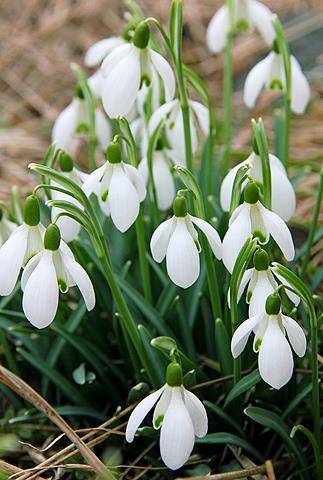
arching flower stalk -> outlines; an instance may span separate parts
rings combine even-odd
[[[192,393],[185,389],[183,385],[182,370],[178,363],[174,362],[168,366],[166,374],[166,384],[158,390],[151,394],[139,403],[132,413],[127,424],[126,435],[126,439],[129,443],[133,441],[135,433],[148,413],[156,404],[153,417],[153,425],[155,429],[160,429],[160,451],[162,459],[168,468],[175,470],[183,466],[188,459],[193,449],[195,440],[195,436],[201,438],[206,435],[208,427],[208,421],[205,408],[201,401]]]
[[[281,303],[279,295],[275,293],[269,295],[266,301],[266,312],[257,314],[249,318],[240,325],[234,333],[231,344],[232,357],[236,358],[241,354],[245,347],[252,330],[255,334],[253,345],[254,350],[258,355],[258,365],[260,374],[264,381],[274,388],[279,389],[285,385],[290,379],[292,375],[294,365],[292,348],[299,357],[305,356],[306,346],[306,338],[303,330],[296,321],[281,312]]]
[[[220,237],[215,229],[207,222],[191,215],[187,211],[187,202],[185,198],[181,196],[177,196],[173,204],[174,216],[159,225],[153,234],[150,244],[152,255],[155,261],[161,263],[166,256],[166,265],[168,274],[171,280],[177,285],[183,288],[188,288],[199,278],[200,266],[199,253],[201,249],[198,239],[198,235],[194,227],[195,224],[205,235],[215,256],[220,260],[222,256],[222,249]]]
[[[223,260],[224,264],[230,273],[232,273],[236,260],[241,249],[250,235],[251,234],[258,238],[259,243],[266,244],[271,236],[275,241],[281,250],[286,259],[290,261],[294,258],[295,250],[291,234],[285,222],[275,213],[267,209],[260,203],[259,190],[257,186],[254,182],[249,182],[244,191],[244,203],[235,210],[230,218],[229,227],[223,240]]]
[[[270,9],[257,0],[233,0],[232,14],[233,18],[233,28],[238,31],[246,31],[255,28],[258,30],[265,42],[269,45],[272,43],[275,37],[275,32],[272,23],[272,13]],[[208,26],[207,33],[207,45],[210,51],[214,53],[219,53],[224,48],[226,40],[226,35],[228,30],[229,18],[227,5],[223,5],[215,14],[212,18]]]
[[[95,305],[95,293],[89,276],[80,264],[76,262],[73,254],[67,245],[61,239],[59,228],[54,224],[52,224],[47,227],[44,237],[44,249],[36,255],[27,263],[22,276],[21,285],[23,292],[23,309],[26,316],[32,325],[38,328],[46,328],[54,319],[57,311],[59,298],[59,291],[66,293],[70,287],[77,285],[84,299],[86,306],[89,311],[93,309]]]
[[[124,232],[129,229],[138,216],[140,203],[146,198],[146,190],[144,181],[141,175],[136,168],[123,162],[122,158],[120,145],[116,142],[112,142],[108,145],[107,152],[107,160],[105,164],[94,171],[90,174],[84,183],[82,189],[88,197],[93,193],[98,197],[99,203],[102,210],[107,216],[111,216],[112,221],[118,230]]]

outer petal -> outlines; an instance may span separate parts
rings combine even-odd
[[[251,332],[257,325],[261,320],[261,316],[256,315],[244,321],[236,330],[233,335],[231,342],[231,352],[234,358],[236,358],[241,354],[245,347]]]
[[[300,301],[300,297],[288,289],[286,289],[286,294],[297,307]],[[273,268],[271,269],[276,278],[284,285],[291,287],[293,286],[288,282],[287,282],[285,278],[278,274],[275,268]]]
[[[101,181],[106,169],[108,168],[108,166],[107,161],[106,163],[92,172],[87,178],[84,183],[82,187],[83,192],[89,197],[92,193],[94,193],[99,196],[100,194],[100,181]]]
[[[229,211],[230,209],[232,195],[232,191],[235,178],[237,171],[244,165],[249,163],[249,159],[254,155],[252,153],[248,158],[248,159],[240,163],[231,169],[225,177],[222,182],[220,192],[220,200],[221,206],[224,211]]]
[[[52,258],[52,252],[45,251],[42,256],[38,264],[30,276],[25,287],[23,298],[23,310],[28,320],[37,328],[43,328],[48,326],[54,319],[57,311],[59,294],[56,273]]]
[[[244,291],[254,272],[254,268],[249,268],[251,269],[247,269],[244,273],[238,290],[237,298],[237,302],[239,302]],[[230,289],[229,287],[227,298],[229,308],[231,308],[230,305]]]
[[[66,255],[63,258],[64,265],[68,273],[72,278],[73,282],[77,285],[84,299],[88,311],[92,310],[95,305],[95,295],[92,283],[87,273],[82,266],[71,257]]]
[[[108,197],[108,203],[112,220],[116,227],[122,232],[124,232],[129,229],[131,225],[135,222],[139,212],[139,199],[137,191],[125,172],[121,164],[113,165],[113,170]]]
[[[111,70],[107,75],[104,81],[102,96],[103,105],[105,110],[110,117],[114,118],[119,115],[127,115],[130,111],[135,102],[140,85],[141,70],[140,65],[140,51],[135,47],[133,45],[131,51],[116,65]],[[115,49],[111,54],[115,53],[118,49]]]
[[[299,114],[303,114],[310,99],[310,89],[308,81],[303,73],[299,64],[294,56],[291,56],[291,68],[292,86],[292,90],[291,107],[293,112]]]
[[[188,460],[193,448],[195,439],[194,434],[194,428],[188,411],[184,403],[180,387],[174,387],[173,389],[171,402],[167,411],[161,428],[160,441],[160,450],[162,459],[168,468],[175,470],[179,468]]]
[[[198,251],[194,241],[183,218],[177,218],[176,226],[168,245],[166,256],[167,271],[170,278],[175,284],[183,288],[187,288],[193,284],[198,278],[200,270],[200,263]]]
[[[272,210],[280,216],[284,221],[288,221],[293,215],[295,211],[296,207],[296,198],[295,193],[293,187],[288,178],[286,174],[279,169],[275,164],[271,164],[272,192]]]
[[[270,46],[275,38],[275,31],[272,24],[272,18],[273,14],[269,8],[256,0],[249,0],[249,15],[253,25],[258,29],[266,43]]]
[[[8,239],[0,248],[0,295],[2,296],[9,295],[13,290],[16,284],[20,270],[23,264],[27,248],[28,228],[25,224],[23,224],[15,230],[13,234]]]
[[[78,235],[80,231],[81,226],[78,222],[71,218],[63,216],[58,219],[56,223],[60,230],[62,237],[64,241],[69,242],[73,241]],[[61,209],[56,207],[52,207],[51,211],[51,215],[52,221],[58,213],[64,211]],[[68,201],[72,200],[72,197],[69,197]],[[73,201],[69,203],[74,203]]]
[[[136,168],[131,165],[127,164],[123,164],[126,172],[128,176],[135,188],[137,192],[139,199],[140,203],[141,202],[145,199],[146,195],[146,189],[144,180],[140,172]]]
[[[156,189],[158,208],[161,210],[167,210],[171,207],[176,194],[174,180],[170,170],[170,166],[163,153],[161,152],[155,151],[153,161],[153,176]]]
[[[250,301],[249,310],[249,315],[251,316],[265,314],[266,311],[265,308],[266,301],[268,296],[273,293],[274,289],[268,277],[267,271],[258,271],[257,281],[254,287]]]
[[[223,248],[223,262],[226,267],[231,274],[235,263],[241,249],[246,241],[248,237],[251,233],[251,223],[250,218],[249,209],[247,204],[243,204],[243,209],[242,207],[238,216],[230,226],[223,240],[222,246]]]
[[[283,324],[287,333],[288,338],[291,345],[296,354],[300,357],[304,357],[306,350],[306,337],[304,332],[301,326],[293,319],[287,316],[283,315],[282,314]]]
[[[213,53],[217,53],[224,49],[226,39],[226,35],[228,24],[228,16],[227,7],[224,5],[217,11],[211,20],[208,26],[207,31],[207,48]]]
[[[216,258],[220,260],[222,257],[222,245],[221,240],[217,231],[207,222],[191,215],[189,215],[190,218],[195,225],[203,232],[207,239]]]
[[[259,350],[258,364],[260,374],[264,381],[274,388],[279,389],[289,381],[292,375],[293,369],[293,356],[290,346],[279,325],[277,316],[270,316],[268,320],[268,325]]]
[[[56,146],[68,150],[71,140],[75,132],[77,126],[78,120],[80,100],[75,98],[59,115],[55,121],[52,132],[52,141],[56,143]]]
[[[94,67],[99,65],[104,59],[110,53],[116,48],[124,44],[125,42],[121,37],[113,36],[112,37],[103,39],[98,41],[91,46],[87,51],[85,55],[84,62],[86,66],[90,67]]]
[[[104,113],[98,108],[95,111],[95,121],[96,133],[100,147],[104,152],[105,150],[108,145],[112,140],[112,130],[109,122],[108,119]]]
[[[271,63],[273,58],[271,52],[270,54],[253,67],[247,76],[244,87],[244,102],[248,108],[252,108],[255,106],[256,100],[267,80],[270,70]]]
[[[195,114],[198,120],[198,123],[203,133],[207,136],[209,132],[209,112],[206,106],[201,103],[196,101],[191,100],[189,103],[191,108]]]
[[[198,397],[188,390],[184,389],[184,401],[192,421],[195,435],[199,437],[203,437],[207,434],[208,426],[208,419],[205,407]]]
[[[152,116],[149,122],[149,133],[152,134],[156,128],[159,123],[161,119],[165,118],[174,108],[178,106],[179,102],[177,99],[176,99],[164,104],[155,111]]]
[[[287,226],[283,220],[276,214],[262,207],[262,214],[266,225],[268,230],[275,241],[281,250],[287,260],[290,261],[294,258],[295,250],[292,237],[290,232]]]
[[[166,255],[167,250],[170,238],[172,231],[175,226],[176,222],[175,217],[173,217],[161,223],[154,232],[151,239],[150,246],[151,252],[154,259],[158,263],[162,262]]]
[[[171,399],[172,393],[172,387],[170,387],[166,384],[164,388],[164,390],[160,398],[155,407],[153,417],[153,425],[155,429],[159,429],[161,426],[168,407]]]
[[[126,44],[116,48],[106,57],[105,58],[101,66],[101,71],[103,76],[106,77],[116,66],[117,65],[132,51],[133,46],[130,42]]]
[[[41,258],[42,258],[43,252],[39,252],[39,253],[32,257],[26,265],[23,271],[21,278],[21,287],[22,291],[24,291],[28,280],[38,264]]]
[[[126,441],[130,443],[133,441],[136,432],[143,420],[154,405],[158,400],[165,388],[165,385],[158,390],[152,393],[139,403],[133,411],[130,416],[128,422],[126,430]]]
[[[176,85],[173,71],[168,62],[158,53],[151,49],[149,49],[150,58],[155,68],[162,79],[165,89],[165,94],[166,102],[170,101],[174,98]]]

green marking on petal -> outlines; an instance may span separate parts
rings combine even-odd
[[[272,79],[269,85],[269,88],[272,90],[278,90],[282,91],[283,89],[283,84],[281,80],[277,78],[273,78],[275,79]]]
[[[258,353],[262,342],[262,339],[260,338],[258,338],[255,343],[254,346],[255,352]]]
[[[145,73],[141,75],[140,86],[141,89],[143,85],[146,85],[148,88],[151,84],[151,80],[150,76],[146,73]]]
[[[58,278],[57,282],[58,280],[59,289],[61,292],[62,293],[67,293],[68,289],[68,287],[65,280],[60,278]]]
[[[76,129],[76,133],[87,133],[89,132],[89,128],[88,124],[87,124],[83,122],[78,124]]]
[[[104,191],[101,195],[101,199],[104,203],[105,202],[108,196],[109,191],[108,189]]]
[[[248,31],[250,27],[250,25],[247,19],[248,18],[242,17],[237,21],[235,26],[236,30],[244,32]]]
[[[258,238],[260,243],[264,244],[265,242],[266,244],[266,237],[260,230],[256,229],[253,232],[253,236],[254,238]]]
[[[247,291],[246,299],[248,303],[250,302],[252,295],[252,291],[250,290]]]
[[[164,415],[159,415],[156,419],[154,423],[154,426],[157,430],[160,427],[163,421],[164,417]]]

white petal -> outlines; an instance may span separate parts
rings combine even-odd
[[[133,45],[131,43],[127,43],[125,44],[120,46],[116,48],[107,56],[105,58],[102,64],[100,69],[103,76],[104,77],[106,77],[133,49]]]
[[[153,417],[153,425],[155,429],[159,429],[161,426],[168,407],[171,399],[172,393],[172,387],[170,387],[166,384],[164,388],[164,390],[160,398],[155,407]]]
[[[269,74],[272,61],[272,54],[270,53],[267,57],[255,65],[251,70],[247,76],[244,87],[244,102],[248,108],[252,108],[255,106],[256,100],[260,92],[264,86],[267,80]]]
[[[258,364],[260,374],[264,381],[274,388],[279,389],[289,381],[292,375],[293,369],[293,358],[291,348],[279,325],[277,316],[270,316],[268,320],[268,325],[259,350]]]
[[[207,107],[201,103],[196,101],[190,100],[189,103],[191,108],[197,117],[199,126],[206,137],[209,133],[209,123],[210,125],[209,118],[209,111]]]
[[[293,292],[288,289],[285,290],[285,291],[287,295],[293,303],[294,303],[297,307],[300,301],[300,297]],[[277,273],[276,269],[272,267],[272,271],[274,274],[282,284],[287,286],[292,287],[292,286],[284,277]]]
[[[131,414],[129,418],[126,430],[126,441],[130,443],[133,441],[135,433],[146,416],[151,409],[158,400],[165,388],[165,385],[158,390],[154,392],[148,396],[138,404]]]
[[[184,218],[177,218],[176,226],[168,245],[166,256],[167,271],[170,278],[175,284],[183,288],[187,288],[193,284],[198,278],[200,270],[200,262],[197,248],[193,239],[187,228]]]
[[[173,109],[179,105],[179,101],[176,99],[164,104],[155,111],[152,116],[149,122],[149,133],[152,134],[161,120],[167,116]]]
[[[275,31],[272,24],[272,19],[273,15],[270,9],[266,6],[256,0],[249,0],[249,15],[251,19],[252,24],[258,29],[266,43],[271,46],[271,45],[275,38]]]
[[[167,250],[171,234],[174,227],[176,221],[174,217],[173,217],[161,223],[154,232],[151,239],[150,243],[150,247],[152,255],[155,261],[159,263],[162,262],[166,255]]]
[[[226,267],[231,274],[240,251],[247,239],[251,233],[251,225],[249,207],[247,204],[243,204],[243,208],[241,208],[240,213],[234,221],[230,226],[223,240],[222,247],[223,262]]]
[[[291,56],[291,69],[292,85],[292,89],[291,108],[293,112],[299,114],[303,114],[310,99],[310,89],[308,81],[303,73],[299,64],[294,56]]]
[[[222,257],[222,245],[221,240],[218,233],[213,226],[212,226],[207,222],[191,215],[189,215],[190,218],[195,225],[203,232],[207,239],[216,258],[220,260]]]
[[[27,244],[23,266],[25,266],[27,263],[34,255],[43,250],[43,238],[45,233],[45,229],[42,224],[39,223],[37,226],[30,227],[32,226],[25,227],[28,229]]]
[[[201,438],[207,434],[208,426],[208,419],[205,407],[198,397],[188,390],[184,389],[184,398],[185,404],[191,418],[193,424],[194,430],[195,435]]]
[[[92,283],[87,273],[81,265],[69,256],[63,256],[63,261],[66,269],[72,279],[79,289],[84,299],[88,311],[92,310],[95,305],[95,295]]]
[[[109,53],[113,51],[117,47],[124,44],[125,42],[121,37],[113,36],[112,37],[103,39],[98,41],[91,46],[87,51],[85,55],[84,62],[86,66],[90,67],[94,67],[99,65]]]
[[[287,333],[288,339],[292,347],[295,352],[299,357],[304,357],[306,350],[306,337],[304,332],[301,326],[293,319],[287,316],[283,315],[282,314],[283,324]]]
[[[107,162],[106,163],[92,172],[87,178],[82,187],[83,192],[89,197],[92,193],[94,193],[99,196],[100,194],[100,182],[105,172],[109,165]]]
[[[108,119],[106,115],[98,108],[95,111],[95,125],[96,133],[99,145],[102,150],[105,151],[108,145],[112,140],[112,130]]]
[[[170,101],[174,98],[176,85],[173,71],[168,62],[158,53],[151,49],[149,49],[150,58],[155,68],[162,79],[165,89],[165,96],[166,102]]]
[[[54,319],[57,311],[59,294],[56,273],[52,258],[52,252],[44,251],[38,264],[30,276],[25,287],[23,298],[23,310],[28,320],[37,328],[43,328],[48,326]]]
[[[249,315],[251,316],[265,314],[265,307],[266,301],[268,296],[274,292],[274,288],[270,281],[268,277],[267,271],[258,271],[257,277],[257,281],[253,289],[249,307]]]
[[[275,164],[271,164],[271,173],[272,195],[272,210],[281,217],[284,221],[288,221],[293,215],[295,211],[296,207],[296,198],[295,193],[293,187],[288,178],[286,174],[279,169]]]
[[[292,237],[290,232],[287,226],[283,220],[276,214],[262,207],[264,221],[271,235],[281,250],[287,260],[290,261],[294,258],[295,250]]]
[[[175,470],[181,467],[188,459],[192,451],[195,441],[193,424],[187,409],[183,401],[180,387],[174,387],[173,389],[171,402],[168,408],[161,428],[160,441],[160,450],[162,459],[168,468]]]
[[[176,152],[176,156],[180,159],[181,164],[186,165],[186,154],[185,139],[183,119],[182,112],[179,108],[175,113],[174,117],[171,116],[166,128],[167,132],[167,136],[172,149]],[[195,153],[198,147],[198,138],[194,118],[190,114],[190,128],[191,138],[192,152]]]
[[[56,223],[59,228],[62,237],[64,241],[69,242],[73,241],[78,235],[80,231],[81,226],[78,222],[71,218],[66,216],[60,216]],[[52,207],[51,212],[51,217],[53,221],[57,214],[64,210],[56,207]]]
[[[237,297],[237,302],[239,302],[244,291],[254,272],[254,270],[253,268],[249,268],[251,269],[247,269],[244,273],[241,282],[239,286]],[[229,308],[231,308],[230,305],[230,289],[229,287],[227,298]]]
[[[92,75],[88,78],[88,84],[94,96],[101,98],[103,81],[103,76],[101,70],[99,69]]]
[[[114,118],[120,115],[125,115],[129,113],[135,102],[140,85],[141,72],[140,63],[140,50],[133,46],[130,52],[116,65],[111,70],[107,75],[104,80],[102,95],[103,106],[110,118]],[[119,49],[116,49],[111,53],[113,54]]]
[[[129,179],[121,164],[117,164],[113,166],[113,170],[108,197],[108,202],[110,210],[111,218],[115,226],[122,232],[124,232],[129,229],[131,225],[135,222],[139,212],[139,197],[136,189]]]
[[[165,157],[164,153],[155,150],[153,158],[153,177],[156,189],[158,208],[161,210],[167,210],[171,207],[176,194],[174,180],[170,170],[170,166],[168,162]]]
[[[21,287],[22,291],[24,291],[29,278],[38,264],[40,260],[42,257],[43,252],[39,252],[39,253],[32,257],[26,265],[23,271],[21,278]]]
[[[146,195],[146,189],[144,180],[140,172],[136,168],[131,165],[127,164],[123,164],[126,172],[128,176],[135,188],[137,192],[139,199],[140,203],[141,202],[145,199]]]
[[[230,209],[234,180],[238,170],[244,165],[248,163],[248,159],[238,164],[238,165],[232,168],[224,178],[221,185],[220,194],[220,200],[221,206],[224,211],[229,211]]]
[[[246,320],[241,324],[239,326],[235,331],[232,338],[231,343],[231,352],[233,357],[236,358],[241,354],[245,347],[251,332],[257,325],[261,320],[261,316],[256,315]]]
[[[9,295],[13,290],[16,284],[20,270],[24,262],[27,248],[28,228],[25,224],[23,224],[15,230],[5,243],[0,247],[0,295],[2,296]]]
[[[79,120],[79,115],[80,99],[73,99],[71,103],[61,112],[55,121],[52,132],[52,141],[55,142],[56,146],[68,150],[71,141],[75,133],[76,128]]]
[[[229,220],[229,227],[231,226],[238,217],[240,214],[240,212],[246,208],[246,204],[244,203],[240,205],[233,211],[233,212]]]
[[[220,52],[224,48],[226,40],[226,36],[228,25],[228,14],[226,4],[218,10],[212,18],[208,26],[207,31],[207,47],[212,53],[216,53]]]

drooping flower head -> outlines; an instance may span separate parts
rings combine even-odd
[[[17,229],[17,224],[9,220],[6,215],[4,210],[0,205],[0,247],[5,243],[12,233],[13,232]]]
[[[236,30],[249,30],[256,28],[259,32],[267,44],[270,45],[275,37],[275,32],[272,23],[272,13],[270,9],[257,0],[233,0],[233,28]],[[210,51],[214,53],[220,52],[224,47],[229,26],[228,9],[227,5],[223,5],[214,15],[209,24],[207,31],[207,45]]]
[[[299,357],[305,356],[306,346],[306,338],[303,330],[295,320],[285,315],[281,311],[281,303],[279,295],[275,293],[268,296],[266,303],[266,312],[255,315],[249,318],[240,325],[234,333],[231,344],[232,357],[236,358],[241,354],[245,347],[251,332],[254,331],[254,350],[258,354],[258,365],[260,374],[264,381],[274,388],[279,389],[285,385],[291,378],[294,364],[292,350],[292,348]]]
[[[120,145],[116,142],[112,142],[108,145],[107,152],[107,160],[105,164],[92,172],[85,181],[82,188],[86,195],[89,196],[93,193],[98,197],[99,203],[102,210],[106,215],[111,216],[112,221],[118,230],[125,233],[135,221],[139,213],[140,203],[146,198],[146,190],[144,181],[141,175],[136,168],[123,162],[122,158]]]
[[[38,328],[45,328],[54,320],[58,307],[59,291],[66,293],[70,287],[77,285],[84,299],[86,306],[89,311],[93,309],[95,305],[95,293],[90,279],[88,275],[81,265],[75,260],[73,254],[65,242],[61,241],[61,237],[59,229],[55,224],[50,224],[47,228],[44,237],[44,249],[36,255],[27,263],[22,276],[21,285],[23,292],[23,309],[26,316],[32,325]]]
[[[183,288],[188,288],[196,281],[199,276],[200,270],[200,264],[199,253],[201,250],[198,239],[198,234],[194,227],[195,224],[205,235],[215,256],[220,260],[222,256],[222,249],[220,237],[215,229],[210,224],[203,220],[189,214],[187,210],[187,202],[185,198],[181,196],[177,196],[174,201],[173,206],[174,213],[173,217],[160,224],[155,231],[151,239],[150,246],[153,258],[159,263],[166,257],[166,265],[168,274],[171,280],[177,285]]]
[[[16,284],[21,268],[25,266],[32,257],[40,252],[43,248],[43,238],[45,229],[40,222],[40,209],[38,200],[35,195],[31,195],[25,200],[23,214],[24,223],[14,230],[4,244],[0,247],[0,296],[9,295],[13,290]]]
[[[208,420],[204,405],[195,395],[184,388],[183,383],[182,371],[181,366],[175,362],[168,366],[166,374],[166,383],[164,386],[141,401],[133,411],[128,422],[126,432],[126,441],[132,442],[135,434],[141,423],[156,403],[153,416],[153,425],[155,429],[160,429],[160,451],[162,459],[168,468],[175,470],[181,467],[188,459],[193,449],[195,440],[195,435],[200,438],[206,435],[208,427]]]
[[[294,258],[295,250],[291,234],[285,222],[275,213],[269,210],[262,205],[260,201],[259,190],[255,182],[249,182],[244,191],[244,203],[235,209],[229,221],[229,227],[223,240],[223,260],[224,264],[230,273],[232,273],[238,255],[246,241],[251,234],[258,239],[259,243],[266,244],[271,236],[275,241],[288,261],[290,261]]]
[[[136,100],[140,88],[143,83],[149,84],[157,79],[162,79],[166,101],[170,101],[174,97],[175,91],[175,78],[172,70],[167,61],[158,53],[148,47],[150,32],[148,24],[144,21],[137,26],[132,39],[132,43],[122,45],[114,49],[104,60],[101,67],[102,74],[104,78],[103,83],[102,99],[104,108],[110,118],[114,118],[120,115],[127,115],[131,110]],[[159,80],[158,83],[152,88],[159,88]]]

